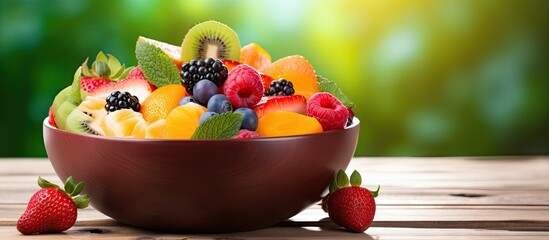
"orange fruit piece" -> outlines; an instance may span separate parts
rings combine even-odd
[[[324,132],[321,125],[316,118],[309,117],[298,113],[287,111],[278,111],[270,113],[259,119],[258,126],[256,132],[262,136],[269,137],[289,136],[319,133]]]
[[[181,71],[182,62],[181,57],[181,48],[182,47],[173,45],[163,42],[152,39],[147,38],[145,37],[139,36],[137,41],[140,42],[147,42],[154,46],[155,46],[163,50],[171,59],[180,71]]]
[[[317,75],[313,67],[304,57],[297,55],[293,55],[280,59],[263,69],[262,72],[276,80],[283,78],[292,82],[295,90],[295,95],[302,95],[308,100],[314,93],[319,92]]]
[[[167,137],[167,132],[166,121],[165,119],[161,119],[147,126],[145,136],[145,138],[164,139]]]
[[[184,87],[180,84],[171,84],[159,88],[152,92],[142,103],[140,112],[142,113],[144,118],[147,122],[149,124],[153,123],[160,119],[165,119],[168,114],[175,108],[179,105],[179,101],[186,95],[186,91]]]
[[[108,114],[105,116],[101,124],[106,136],[122,137],[126,137],[145,138],[145,131],[147,124],[143,118],[142,114],[129,109],[122,109]]]
[[[199,121],[202,114],[208,110],[199,104],[191,103],[187,103],[187,104],[179,106],[173,109],[166,118],[166,129],[167,135],[165,136],[169,139],[190,139],[199,125]]]
[[[240,57],[240,63],[247,64],[253,67],[257,70],[260,70],[270,65],[271,63],[271,57],[269,53],[259,45],[255,43],[251,43],[241,48]]]

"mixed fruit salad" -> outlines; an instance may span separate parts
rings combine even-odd
[[[127,67],[114,56],[100,52],[89,68],[87,59],[76,71],[72,84],[57,94],[49,111],[49,125],[72,132],[106,136],[159,139],[207,139],[273,137],[309,134],[341,129],[351,125],[354,117],[352,109],[353,104],[332,81],[318,75],[310,63],[302,56],[289,56],[272,62],[269,53],[257,44],[252,43],[241,48],[237,34],[230,27],[215,21],[207,21],[190,28],[183,41],[181,47],[143,37],[138,38],[135,51],[138,67]]]

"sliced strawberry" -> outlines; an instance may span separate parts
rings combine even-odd
[[[238,62],[226,59],[223,59],[221,60],[224,65],[228,68],[229,72],[235,67],[241,64]]]
[[[133,95],[138,97],[139,102],[143,102],[148,96],[151,92],[155,90],[155,87],[149,83],[146,79],[136,78],[131,78],[122,81],[106,85],[100,87],[95,89],[94,91],[90,92],[90,95],[100,97],[105,97],[105,98],[115,91],[126,91]]]
[[[264,91],[268,91],[270,87],[270,84],[274,79],[271,77],[262,73],[260,73],[261,78],[263,83],[264,89]]]
[[[306,111],[307,102],[305,97],[300,95],[293,95],[291,96],[283,96],[263,97],[261,100],[253,109],[259,117],[260,118],[269,113],[283,110],[290,111],[305,115]]]
[[[141,70],[139,66],[138,66],[133,69],[132,69],[126,78],[126,79],[135,78],[146,79],[146,78]]]
[[[55,116],[52,111],[52,107],[50,107],[49,110],[48,117],[49,115],[48,123],[52,126],[56,128],[58,128],[58,127],[55,121]]]
[[[81,89],[87,92],[91,92],[97,88],[102,86],[105,85],[113,83],[110,80],[101,78],[89,77],[82,76],[81,81]]]

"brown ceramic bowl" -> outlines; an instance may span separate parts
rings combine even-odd
[[[359,134],[359,121],[355,118],[354,124],[349,128],[317,134],[271,138],[215,140],[154,140],[105,137],[72,133],[51,127],[45,119],[43,128],[44,140],[48,156],[58,176],[63,180],[72,175],[76,181],[85,181],[85,191],[90,197],[92,206],[101,212],[115,219],[130,225],[151,229],[184,232],[228,232],[250,230],[269,226],[288,219],[319,200],[337,170],[346,168],[354,154]]]

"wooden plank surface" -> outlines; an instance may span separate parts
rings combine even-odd
[[[332,223],[318,206],[314,205],[289,220],[269,228],[254,231],[226,234],[198,235],[163,233],[143,230],[123,225],[91,208],[80,210],[78,220],[75,226],[63,234],[34,236],[33,239],[95,238],[150,239],[283,239],[291,238],[306,239],[501,239],[502,235],[506,239],[549,239],[549,157],[543,156],[529,157],[451,158],[354,158],[347,171],[357,169],[362,173],[364,183],[373,188],[377,183],[382,186],[381,194],[377,199],[378,209],[373,226],[363,234],[355,234],[344,231]],[[17,220],[26,207],[26,203],[32,194],[37,190],[36,179],[39,175],[53,180],[57,178],[49,162],[44,159],[2,159],[0,163],[0,238],[15,239],[22,237],[14,227]]]

